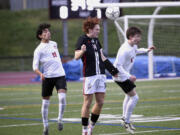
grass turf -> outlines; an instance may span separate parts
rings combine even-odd
[[[135,109],[133,114],[135,114],[132,119],[137,129],[136,134],[163,135],[176,135],[180,134],[180,120],[172,120],[175,119],[180,119],[180,113],[179,115],[180,105],[180,80],[179,79],[175,80],[164,80],[144,81],[136,83],[137,87],[136,89],[140,99]],[[16,134],[21,135],[36,135],[42,134],[43,126],[42,126],[40,109],[41,107],[41,86],[37,84],[32,85],[24,85],[4,86],[0,86],[0,109],[4,108],[0,112],[0,135],[12,135]],[[64,130],[60,133],[57,129],[57,125],[55,119],[58,114],[58,101],[55,89],[53,95],[51,98],[51,103],[49,108],[50,130],[50,135],[56,135],[60,134],[64,135],[77,135],[81,134],[80,113],[81,108],[83,99],[82,94],[82,82],[68,82],[67,105],[64,116]],[[94,135],[117,135],[126,134],[126,132],[121,126],[118,120],[122,113],[122,104],[124,96],[122,90],[114,83],[107,83],[107,92],[101,116],[94,130]],[[165,120],[169,118],[169,121]],[[135,115],[140,117],[135,117]],[[147,122],[151,120],[151,122]]]

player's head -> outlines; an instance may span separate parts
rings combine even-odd
[[[100,32],[100,24],[99,26],[100,20],[97,18],[93,18],[89,17],[84,21],[83,26],[83,31],[87,34],[88,34],[92,37],[98,37],[98,36]]]
[[[39,25],[37,30],[36,35],[37,39],[42,40],[49,40],[51,38],[51,34],[49,30],[50,26],[50,24],[44,23],[43,23]]]
[[[136,27],[132,27],[128,28],[128,29],[126,33],[126,36],[129,41],[131,41],[132,44],[138,44],[141,40],[141,35],[142,33],[140,29]]]

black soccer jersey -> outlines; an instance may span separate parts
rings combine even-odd
[[[100,74],[105,74],[105,67],[103,62],[101,58],[100,51],[101,47],[102,48],[100,43],[98,39],[99,38],[90,38],[86,35],[82,35],[84,36],[80,36],[76,45],[76,50],[81,50],[81,47],[83,44],[86,45],[86,51],[81,58],[83,63],[83,76],[86,77],[95,75]]]

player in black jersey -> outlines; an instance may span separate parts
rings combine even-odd
[[[84,100],[81,113],[82,121],[82,127],[83,125],[82,131],[82,135],[92,135],[92,131],[99,117],[104,101],[105,94],[106,90],[106,85],[105,83],[106,79],[105,72],[105,68],[109,67],[112,72],[113,70],[114,74],[117,74],[117,69],[115,73],[115,69],[102,53],[102,47],[98,39],[98,36],[100,32],[100,26],[99,24],[100,20],[96,18],[89,18],[84,21],[83,25],[83,29],[85,33],[85,35],[80,36],[76,45],[75,56],[76,60],[81,58],[83,63],[83,74],[84,78],[83,85],[83,92]],[[95,95],[95,103],[92,109],[91,114],[91,121],[88,127],[89,113],[90,107],[93,99],[93,95]]]

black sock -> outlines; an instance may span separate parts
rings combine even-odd
[[[99,115],[91,113],[91,120],[93,125],[95,125],[95,124],[97,121],[99,117]]]
[[[84,117],[82,117],[82,125],[84,126],[88,126],[88,118]]]

